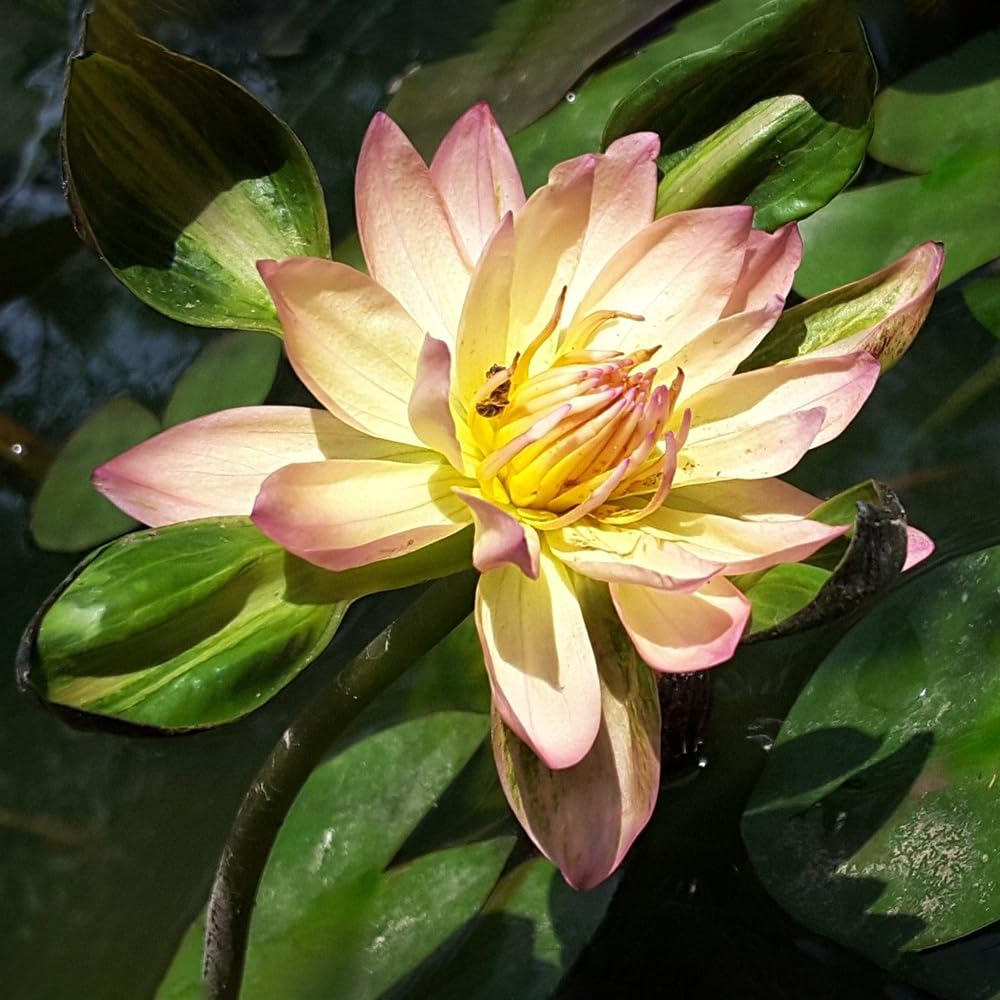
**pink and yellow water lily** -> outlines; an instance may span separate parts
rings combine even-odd
[[[874,387],[880,368],[868,327],[825,350],[741,374],[736,370],[778,321],[802,251],[794,224],[771,234],[751,229],[752,210],[744,206],[697,209],[654,219],[659,141],[653,133],[634,134],[553,168],[547,184],[526,198],[510,149],[487,107],[480,105],[456,122],[428,167],[390,118],[378,114],[367,132],[357,168],[357,218],[368,274],[329,260],[299,258],[258,264],[281,319],[289,361],[324,409],[270,406],[226,410],[169,430],[97,469],[94,483],[120,507],[151,526],[210,516],[249,513],[262,531],[297,556],[336,572],[397,557],[475,525],[472,559],[480,574],[474,612],[493,692],[495,747],[502,783],[524,827],[574,886],[591,887],[614,870],[653,810],[659,776],[659,713],[652,673],[705,669],[729,659],[747,626],[751,605],[729,577],[803,559],[847,530],[807,518],[819,501],[776,478],[846,427]],[[914,251],[933,258],[922,287],[894,310],[894,319],[915,330],[925,315],[940,267],[940,250],[929,245]],[[911,562],[927,552],[928,542],[915,533]]]

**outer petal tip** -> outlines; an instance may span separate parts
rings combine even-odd
[[[936,547],[932,539],[925,533],[911,526],[907,526],[907,552],[902,571],[907,571],[932,555]]]
[[[268,284],[269,280],[279,268],[279,262],[273,259],[261,259],[256,262],[257,270],[265,284]]]

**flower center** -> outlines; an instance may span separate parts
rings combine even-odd
[[[686,412],[677,433],[667,430],[684,380],[680,370],[670,384],[656,384],[657,367],[643,367],[659,348],[640,349],[629,353],[574,347],[590,340],[598,328],[613,318],[642,319],[622,313],[600,313],[586,318],[566,335],[552,364],[531,375],[527,369],[542,343],[554,332],[562,302],[554,317],[532,344],[508,366],[492,365],[469,413],[470,428],[484,455],[476,474],[486,496],[521,509],[538,529],[560,528],[590,514],[610,523],[629,523],[659,508],[667,496],[690,419]],[[645,506],[614,505],[619,498],[648,496]]]

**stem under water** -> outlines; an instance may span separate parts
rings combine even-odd
[[[264,763],[243,800],[220,859],[209,900],[205,933],[203,975],[210,1000],[237,1000],[240,992],[251,920],[256,894],[269,854],[283,822],[301,788],[333,742],[376,696],[400,677],[411,664],[440,641],[470,613],[477,573],[465,572],[435,582],[343,668],[329,688],[319,694],[287,728]]]

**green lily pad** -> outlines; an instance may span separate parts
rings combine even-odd
[[[1000,30],[982,34],[953,51],[929,62],[896,82],[879,95],[875,105],[875,129],[869,151],[870,155],[884,163],[914,173],[927,172],[959,151],[971,148],[996,149],[1000,142],[1000,81],[996,71],[996,57],[1000,42]]]
[[[281,355],[281,343],[265,333],[236,331],[222,336],[207,345],[178,381],[164,413],[163,424],[167,427],[223,409],[260,403],[267,397],[273,383]]]
[[[479,713],[441,712],[389,727],[345,748],[313,773],[283,824],[266,868],[253,918],[242,998],[377,998],[471,919],[493,888],[513,843],[508,836],[425,855],[403,866],[390,864],[399,846],[461,768],[484,736],[488,720]],[[158,1000],[183,1000],[203,997],[199,955],[204,923],[199,921],[190,929],[157,995]]]
[[[514,0],[497,6],[491,28],[471,49],[449,59],[417,67],[404,77],[387,110],[409,133],[417,148],[430,155],[451,124],[475,101],[488,100],[504,129],[512,132],[531,123],[540,113],[554,106],[594,62],[639,28],[680,1],[676,0],[622,0],[610,4],[600,0],[583,0],[555,6],[547,0]]]
[[[603,919],[617,882],[613,878],[588,893],[577,893],[566,885],[556,868],[541,858],[520,865],[502,878],[452,955],[425,977],[416,977],[398,997],[433,997],[445,1000],[547,1000],[553,993]]]
[[[112,401],[91,415],[72,436],[50,466],[35,501],[32,514],[32,534],[38,546],[54,551],[81,552],[136,527],[137,522],[119,510],[93,488],[90,480],[93,469],[115,456],[155,435],[161,428],[159,420],[143,406],[128,398],[119,398]]]
[[[1000,207],[994,193],[1000,172],[1000,152],[994,150],[964,150],[936,164],[931,173],[887,181],[848,191],[800,225],[806,251],[795,281],[795,289],[804,296],[812,296],[859,278],[889,264],[917,244],[932,240],[944,244],[947,254],[941,278],[941,288],[1000,255]]]
[[[965,286],[962,290],[963,297],[967,306],[978,322],[1000,339],[1000,276],[993,276],[980,279]]]
[[[806,686],[788,716],[745,814],[742,830],[755,870],[770,893],[799,922],[888,964],[900,954],[948,942],[1000,918],[1000,904],[993,889],[1000,877],[997,736],[1000,731],[1000,676],[994,667],[1000,624],[996,595],[1000,586],[1000,549],[995,548],[957,560],[921,577],[880,606],[839,644]]]
[[[755,225],[769,230],[823,207],[854,175],[862,162],[871,133],[876,72],[853,3],[846,0],[792,2],[777,0],[759,7],[757,17],[712,49],[663,66],[618,103],[605,129],[604,143],[624,134],[649,128],[660,133],[665,153],[678,155],[679,163],[669,156],[658,205],[659,212],[745,200],[756,208]],[[802,95],[798,100],[757,109],[730,123],[735,112],[746,111],[758,102],[786,95]],[[695,161],[685,166],[685,155]]]
[[[121,26],[112,14],[90,14],[81,51],[71,60],[68,73],[62,139],[68,192],[78,226],[116,274],[137,297],[167,315],[192,325],[280,331],[274,307],[255,269],[256,260],[300,255],[329,256],[329,236],[322,192],[307,156],[292,132],[245,90],[213,69],[175,53]]]
[[[587,152],[599,150],[607,121],[618,102],[659,69],[686,56],[712,48],[747,21],[748,12],[745,0],[720,0],[680,17],[666,34],[585,78],[554,108],[512,138],[511,145],[528,192],[543,184],[553,163]]]

